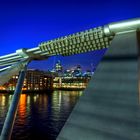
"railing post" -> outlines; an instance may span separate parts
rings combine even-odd
[[[19,78],[17,83],[16,88],[14,92],[14,93],[9,109],[4,123],[1,133],[0,140],[10,140],[11,136],[14,123],[16,116],[18,105],[19,101],[22,88],[24,80],[25,75],[26,73],[27,65],[25,65],[24,70],[23,68],[20,72]]]

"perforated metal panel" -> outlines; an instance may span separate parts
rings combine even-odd
[[[48,41],[48,42],[41,43],[39,46],[42,52],[45,52],[49,54],[56,55],[62,55],[64,56],[76,54],[87,52],[95,50],[99,50],[105,48],[107,48],[109,46],[110,42],[112,39],[108,37],[104,37],[103,32],[103,28],[101,27],[97,27],[99,28],[95,28],[87,30],[83,32],[79,32],[68,36],[63,37]]]

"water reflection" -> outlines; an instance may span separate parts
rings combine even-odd
[[[18,117],[20,118],[19,125],[24,125],[25,123],[26,109],[26,102],[27,104],[26,100],[27,96],[24,94],[22,94],[20,98],[19,106],[18,111]]]
[[[4,96],[2,96],[1,103],[2,106],[5,106],[6,97]]]
[[[41,94],[22,94],[20,100],[18,109],[17,113],[17,117],[15,123],[12,136],[12,140],[20,140],[18,139],[26,140],[31,139],[29,140],[35,139],[38,137],[43,140],[52,140],[56,139],[56,137],[64,124],[64,123],[69,115],[77,100],[82,94],[82,92],[80,91],[55,91],[51,94],[45,94],[47,93]],[[0,94],[0,128],[1,130],[3,124],[8,107],[12,97],[12,95]]]

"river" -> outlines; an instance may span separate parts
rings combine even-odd
[[[58,90],[48,94],[47,93],[39,94],[21,94],[21,96],[17,113],[17,115],[14,126],[12,135],[11,140],[34,140],[38,139],[43,140],[55,140],[60,131],[71,112],[78,99],[82,94],[82,91],[60,91]],[[12,99],[12,95],[8,94],[0,94],[0,131],[1,131],[8,108],[11,100]]]

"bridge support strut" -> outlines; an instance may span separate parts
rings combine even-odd
[[[24,70],[23,68],[20,72],[19,78],[17,83],[16,88],[14,92],[14,95],[13,95],[11,103],[6,117],[1,133],[0,140],[10,140],[12,132],[13,126],[16,116],[18,105],[19,101],[22,88],[26,72],[27,66],[26,64],[24,68]]]

